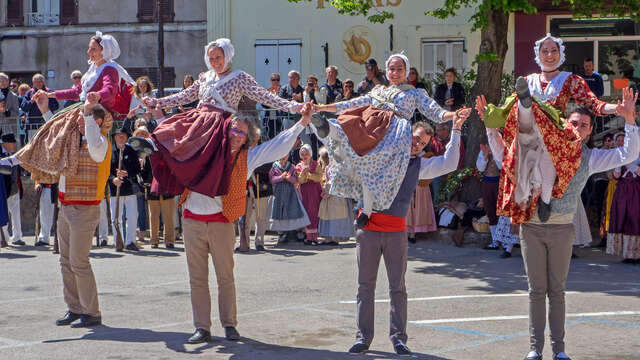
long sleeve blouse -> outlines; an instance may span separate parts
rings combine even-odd
[[[158,99],[159,106],[166,108],[189,103],[199,99],[201,105],[211,105],[219,107],[228,106],[228,110],[237,111],[242,96],[246,96],[253,100],[264,104],[270,107],[287,111],[292,113],[292,107],[299,104],[282,98],[259,85],[253,77],[245,72],[237,70],[219,79],[216,78],[215,72],[211,71],[200,74],[199,78],[189,87],[176,94]],[[223,104],[216,98],[218,93],[222,99],[227,104]]]
[[[414,88],[409,90],[400,91],[393,99],[393,107],[386,103],[382,102],[375,96],[376,92],[383,92],[388,90],[393,90],[393,85],[386,88],[380,85],[367,94],[350,100],[335,103],[338,113],[352,108],[371,105],[373,106],[395,111],[400,116],[405,119],[410,119],[416,109],[422,113],[426,117],[437,123],[443,122],[443,117],[447,110],[443,109],[436,101],[429,96],[425,89]]]
[[[88,92],[97,92],[100,96],[100,103],[110,109],[113,107],[116,95],[118,93],[119,85],[119,75],[118,70],[111,66],[104,66],[98,78]],[[78,84],[72,88],[64,90],[55,90],[55,96],[57,100],[79,100],[82,92],[82,84]]]

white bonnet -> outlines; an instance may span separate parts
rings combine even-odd
[[[116,39],[112,35],[104,34],[97,30],[95,36],[101,39],[100,43],[102,50],[103,58],[107,61],[111,61],[117,59],[121,53],[119,45]]]
[[[556,68],[561,66],[564,62],[566,60],[565,55],[565,47],[563,43],[562,39],[553,37],[550,33],[547,33],[545,37],[535,42],[534,50],[535,54],[535,60],[538,65],[542,70],[543,66],[540,57],[540,50],[542,43],[548,39],[550,39],[558,45],[560,54],[560,58]]]
[[[220,38],[216,40],[209,43],[205,46],[204,57],[205,63],[209,70],[213,70],[209,61],[208,52],[210,48],[215,47],[221,48],[224,54],[224,58],[225,62],[224,70],[228,69],[231,63],[232,59],[234,55],[234,48],[229,38]]]
[[[394,58],[400,58],[405,64],[406,78],[408,78],[410,70],[410,64],[409,59],[403,54],[405,53],[396,53],[398,54],[393,54],[387,59],[385,63],[385,67],[388,71],[390,61]]]

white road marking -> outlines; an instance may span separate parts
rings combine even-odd
[[[528,319],[528,315],[515,315],[511,316],[501,316],[485,317],[463,318],[440,319],[409,321],[409,323],[418,324],[431,324],[450,323],[471,322],[494,321],[509,320]],[[633,315],[640,315],[640,311],[616,311],[614,312],[605,312],[583,313],[574,313],[566,314],[566,317],[591,317],[610,316]]]
[[[410,302],[423,301],[446,300],[458,299],[477,298],[486,298],[509,297],[527,297],[529,293],[508,293],[506,294],[480,294],[458,295],[427,297],[409,298],[406,300]],[[606,295],[606,293],[629,293],[640,292],[640,289],[637,289],[604,290],[597,290]],[[590,292],[568,291],[567,290],[566,295],[598,295],[598,293]],[[340,302],[340,304],[356,304],[356,300],[345,300]],[[390,299],[376,299],[375,303],[389,303]]]

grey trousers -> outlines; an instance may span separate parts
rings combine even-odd
[[[546,323],[546,297],[549,297],[549,322],[551,342],[553,353],[565,352],[564,336],[565,332],[565,294],[566,280],[568,275],[575,233],[573,224],[543,225],[524,223],[520,227],[521,248],[529,286],[529,318],[530,348],[541,354],[544,346],[544,334]]]
[[[407,294],[405,284],[405,275],[407,263],[407,257],[408,243],[406,231],[389,233],[364,230],[358,230],[356,234],[357,247],[358,275],[357,310],[357,322],[358,330],[356,334],[356,340],[370,345],[374,336],[375,313],[374,309],[375,299],[375,291],[378,271],[381,255],[384,259],[389,283],[390,309],[390,340],[394,344],[400,341],[406,344],[407,338],[406,330],[407,322]]]

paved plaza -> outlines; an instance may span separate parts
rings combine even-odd
[[[89,330],[54,326],[54,320],[65,313],[58,259],[49,250],[27,246],[0,249],[0,359],[294,359],[397,359],[388,339],[389,306],[384,262],[380,265],[376,307],[377,327],[371,350],[367,355],[349,355],[344,352],[353,344],[355,331],[356,260],[354,241],[338,247],[291,245],[275,247],[274,238],[268,237],[267,252],[235,255],[240,341],[235,343],[224,340],[223,331],[218,320],[215,281],[211,275],[214,324],[214,342],[189,346],[184,342],[193,330],[186,261],[181,242],[175,250],[145,248],[138,253],[115,253],[112,247],[92,250],[92,264],[96,276],[104,325]],[[421,241],[409,246],[409,262],[406,276],[409,301],[408,345],[417,359],[522,359],[528,350],[528,308],[526,279],[519,250],[509,260],[498,259],[498,252],[472,248],[456,248],[438,241]],[[580,249],[580,258],[573,260],[567,286],[567,353],[575,360],[617,360],[640,359],[640,266],[620,264],[620,259],[606,256],[598,249]],[[545,360],[552,357],[548,338],[544,353]],[[26,238],[28,244],[33,244],[33,238]]]

